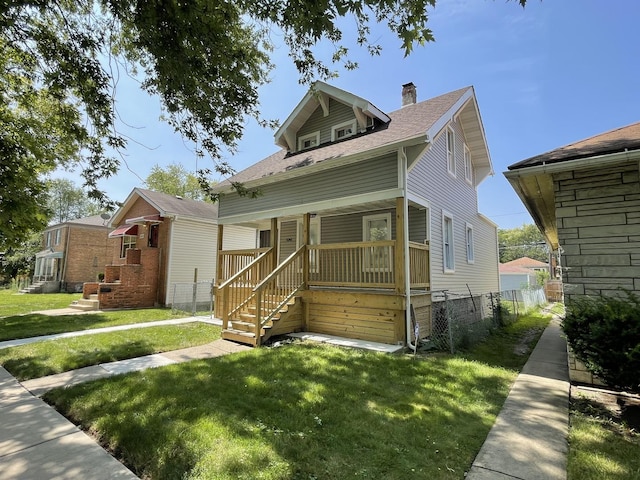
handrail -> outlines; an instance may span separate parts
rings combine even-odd
[[[248,270],[250,269],[258,262],[272,251],[272,248],[265,251],[259,256],[246,266],[234,275],[218,286],[219,290],[226,287],[230,284],[235,281]]]
[[[255,333],[257,345],[260,343],[261,331],[264,325],[280,312],[283,307],[304,285],[305,281],[300,260],[303,255],[307,253],[307,248],[304,244],[297,251],[293,253],[253,289],[256,300]]]

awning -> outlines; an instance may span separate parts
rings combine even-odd
[[[127,235],[129,236],[133,236],[137,235],[138,231],[138,225],[122,225],[117,228],[113,231],[109,233],[108,237],[111,238],[122,237]]]
[[[64,252],[60,251],[52,251],[51,249],[47,249],[40,252],[36,253],[36,258],[63,258],[64,256]]]
[[[148,222],[151,223],[163,223],[163,218],[158,213],[154,215],[150,215],[132,218],[126,219],[125,223],[130,225],[133,224],[143,224]]]

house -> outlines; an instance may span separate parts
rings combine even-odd
[[[516,267],[520,267],[531,270],[536,271],[549,271],[549,264],[529,257],[521,257],[505,263],[503,265],[511,266]]]
[[[534,270],[524,267],[512,264],[512,262],[508,262],[499,264],[500,284],[500,291],[508,291],[532,288],[537,285],[537,278]]]
[[[275,142],[281,149],[219,185],[219,240],[230,226],[248,226],[259,230],[259,247],[242,257],[219,250],[216,314],[223,320],[223,337],[257,346],[271,336],[299,330],[394,344],[415,343],[414,324],[419,324],[421,338],[431,331],[431,289],[481,293],[498,290],[497,226],[477,211],[477,187],[493,170],[473,87],[467,87],[418,103],[414,84],[403,85],[402,108],[387,114],[364,98],[322,82],[317,81],[275,133]],[[240,182],[247,192],[257,194],[257,198],[235,192],[230,182]]]
[[[164,306],[172,305],[173,296],[172,285],[183,282],[212,281],[216,273],[217,223],[217,205],[183,198],[140,188],[134,188],[110,221],[111,230],[107,237],[116,241],[111,251],[111,264],[106,266],[104,282],[85,285],[84,294],[86,300],[93,294],[102,309],[114,308]],[[256,234],[254,229],[239,226],[229,228],[223,245],[228,249],[256,248]]]
[[[640,143],[640,122],[585,139],[511,165],[505,175],[523,202],[554,252],[559,253],[565,300],[582,295],[617,294],[619,287],[640,293],[640,188],[639,177]]]
[[[33,284],[27,291],[36,293],[45,292],[80,292],[84,282],[95,281],[99,273],[104,272],[104,266],[108,261],[113,243],[108,237],[109,228],[107,222],[109,217],[105,215],[97,215],[73,220],[50,226],[43,231],[42,240],[42,250],[36,254]]]

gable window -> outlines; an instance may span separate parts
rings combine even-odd
[[[466,241],[467,263],[474,263],[474,244],[473,229],[473,225],[466,223]]]
[[[351,136],[356,133],[356,124],[355,120],[350,120],[352,121],[347,122],[337,125],[332,128],[331,140],[334,141],[340,140]]]
[[[376,242],[380,241],[391,240],[391,213],[380,214],[365,216],[363,218],[363,242]],[[371,245],[365,249],[364,262],[364,271],[391,271],[391,246],[383,245],[379,246]]]
[[[121,237],[121,247],[120,258],[125,258],[126,254],[126,251],[131,248],[135,248],[136,246],[136,242],[137,236],[125,235]]]
[[[472,165],[470,152],[467,146],[465,144],[464,149],[464,159],[465,175],[465,179],[468,183],[472,184],[473,180],[472,175]]]
[[[319,145],[320,139],[320,131],[305,135],[298,138],[298,149],[303,150],[315,147]]]
[[[453,220],[453,216],[447,212],[443,211],[442,230],[443,228],[443,269],[445,273],[453,273],[455,268],[454,249]]]
[[[455,160],[455,139],[454,132],[451,128],[447,128],[446,133],[446,140],[447,162],[447,168],[449,173],[454,176],[456,175]]]

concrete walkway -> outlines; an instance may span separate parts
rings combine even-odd
[[[566,479],[568,420],[570,387],[568,371],[566,342],[561,333],[560,321],[556,316],[544,331],[539,341],[513,386],[494,425],[467,475],[465,480],[531,480]]]

